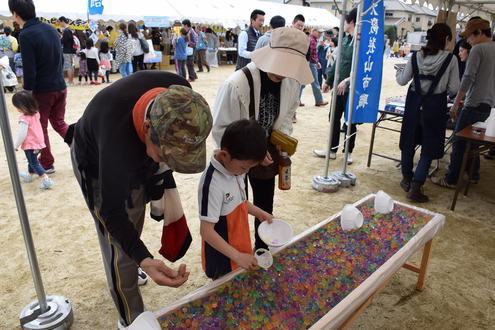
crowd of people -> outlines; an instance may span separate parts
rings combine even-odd
[[[258,235],[257,228],[264,221],[272,222],[276,178],[281,155],[280,147],[271,142],[272,133],[291,136],[304,85],[311,84],[316,106],[327,105],[322,93],[337,88],[336,111],[329,159],[336,159],[339,146],[342,118],[349,95],[354,32],[358,10],[352,9],[345,18],[342,45],[337,44],[338,27],[328,31],[313,29],[304,34],[305,18],[301,15],[295,16],[289,28],[282,16],[271,17],[269,30],[262,34],[265,12],[255,9],[250,16],[250,25],[236,38],[230,30],[225,33],[224,43],[228,48],[238,43],[238,58],[227,58],[237,68],[220,87],[211,111],[203,97],[191,89],[191,83],[198,79],[196,72],[209,72],[214,65],[220,39],[211,28],[193,25],[189,19],[184,19],[179,33],[166,36],[171,43],[163,43],[164,35],[157,29],[140,31],[134,22],[106,28],[99,36],[92,32],[81,39],[71,30],[65,17],[59,17],[61,32],[37,19],[33,0],[9,0],[9,7],[16,22],[22,29],[18,35],[23,66],[24,90],[13,95],[13,104],[19,112],[19,134],[14,147],[23,149],[28,160],[28,172],[21,174],[21,179],[29,184],[37,174],[41,179],[40,189],[52,188],[53,182],[47,175],[56,172],[47,131],[48,121],[69,146],[74,173],[95,224],[109,289],[119,315],[119,327],[127,326],[145,309],[138,285],[144,284],[149,276],[159,285],[177,287],[186,282],[189,274],[184,264],[173,270],[154,257],[140,238],[147,204],[165,198],[169,189],[176,188],[172,173],[203,173],[198,185],[198,196],[203,268],[208,277],[216,279],[239,267],[249,269],[257,264],[250,238],[248,214],[255,216],[255,250],[268,247]],[[422,192],[431,160],[442,157],[446,123],[447,94],[455,96],[451,114],[457,121],[456,132],[472,123],[486,119],[490,108],[495,105],[495,48],[487,20],[476,18],[469,21],[462,35],[468,41],[459,43],[460,60],[467,64],[460,75],[458,60],[445,50],[447,42],[455,38],[446,24],[436,24],[428,31],[426,47],[412,56],[404,69],[397,72],[397,82],[403,86],[413,80],[409,88],[401,136],[403,187],[409,199],[419,203],[429,200]],[[79,63],[78,81],[98,83],[98,77],[109,83],[109,71],[116,67],[123,77],[95,94],[78,123],[68,126],[64,119],[67,91],[63,71],[67,74],[68,84],[73,84],[76,55]],[[164,235],[174,235],[173,246],[166,239],[160,252],[172,262],[184,255],[192,240],[182,212],[181,220],[164,226]],[[155,49],[174,48],[177,74],[156,70],[146,70],[143,56],[150,51],[147,39]],[[448,174],[443,178],[431,180],[436,184],[451,188],[458,181],[460,158],[466,146],[455,140]],[[4,51],[15,69],[17,45],[11,37],[13,32],[8,30]],[[208,165],[206,159],[206,140],[211,131],[215,149]],[[348,163],[352,163],[356,129],[354,123],[351,128]],[[419,164],[413,172],[414,153],[418,144],[422,145]],[[336,57],[340,57],[339,80],[335,86]],[[248,183],[252,187],[253,203],[248,201]],[[328,150],[314,150],[316,156],[325,156]],[[476,165],[472,180],[479,179]],[[171,206],[181,211],[180,203]],[[155,219],[164,219],[162,211]]]

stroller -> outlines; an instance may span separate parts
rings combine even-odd
[[[18,81],[16,76],[12,70],[9,63],[9,58],[6,56],[4,56],[0,58],[0,77],[1,75],[2,83],[4,88],[4,92],[15,92],[18,84]]]

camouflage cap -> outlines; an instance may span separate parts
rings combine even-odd
[[[203,97],[188,87],[176,85],[172,85],[165,91],[158,94],[150,111],[151,135],[152,141],[161,148],[165,162],[173,170],[182,173],[197,173],[203,171],[206,165],[206,140],[212,128],[212,118],[209,106]]]

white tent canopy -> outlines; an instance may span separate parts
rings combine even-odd
[[[249,17],[252,10],[260,9],[266,12],[265,25],[268,25],[271,16],[280,15],[284,17],[288,26],[296,14],[304,14],[307,25],[328,28],[338,25],[340,20],[326,10],[307,7],[253,0],[181,0],[177,1],[163,0],[147,0],[139,2],[132,0],[103,0],[104,10],[102,15],[92,15],[89,19],[98,20],[143,20],[143,16],[167,16],[172,20],[188,18],[195,23],[221,25],[227,28],[242,27],[249,24]],[[49,18],[65,16],[71,19],[87,19],[87,0],[34,0],[38,16]],[[0,15],[10,16],[7,0],[0,3]]]
[[[493,0],[428,0],[412,0],[413,3],[417,3],[422,6],[426,3],[432,5],[436,9],[441,9],[446,10],[450,9],[454,12],[458,12],[465,15],[474,16],[480,16],[490,20],[494,20],[495,14],[495,1]]]

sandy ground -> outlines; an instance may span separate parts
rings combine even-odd
[[[482,159],[482,182],[472,187],[468,197],[460,197],[455,213],[447,209],[454,192],[427,183],[425,189],[431,200],[422,207],[447,215],[444,229],[435,241],[425,291],[415,292],[415,274],[406,270],[400,270],[385,290],[353,325],[354,329],[392,329],[415,328],[450,329],[493,329],[495,322],[495,189],[495,162]],[[72,173],[68,149],[60,137],[50,130],[57,171],[52,177],[56,185],[52,190],[41,192],[37,182],[22,186],[46,294],[63,295],[72,301],[74,313],[73,329],[111,329],[116,327],[117,314],[108,293],[94,225]],[[299,141],[298,151],[293,158],[292,190],[276,192],[274,214],[290,222],[297,234],[342,209],[345,204],[354,202],[366,195],[382,189],[397,200],[408,202],[399,186],[400,172],[393,161],[374,157],[370,169],[366,165],[371,132],[371,124],[359,126],[353,164],[348,169],[359,177],[355,187],[342,189],[333,194],[318,193],[310,187],[312,176],[324,172],[324,160],[313,156],[312,149],[323,147],[327,140],[328,122],[328,108],[315,108],[311,88],[306,88],[302,97],[306,106],[298,110],[298,122],[295,126],[294,135]],[[2,246],[0,257],[3,261],[0,273],[0,329],[19,328],[18,316],[23,307],[36,298],[3,147],[0,151],[0,186],[4,187],[0,196],[0,239]],[[191,291],[209,282],[201,270],[199,224],[197,217],[197,197],[196,192],[199,175],[184,175],[177,174],[176,178],[194,241],[182,262],[186,263],[191,272],[190,280],[178,289],[160,287],[150,281],[141,289],[148,310],[158,310]],[[79,118],[93,95],[106,85],[96,86],[76,86],[68,88],[67,123],[75,122]],[[199,79],[192,86],[213,105],[218,86],[234,71],[232,66],[223,66],[208,73],[199,73]],[[398,86],[395,82],[393,66],[394,60],[386,60],[381,98],[406,94],[406,88]],[[375,151],[399,156],[398,134],[382,130],[377,134]],[[142,237],[149,248],[158,257],[162,225],[148,218]],[[15,133],[17,115],[7,94],[10,121]],[[342,170],[341,153],[330,165],[330,171]],[[22,171],[26,162],[23,153],[17,152],[17,158]],[[443,170],[446,164],[446,156],[439,167]],[[113,75],[114,81],[120,77]]]

